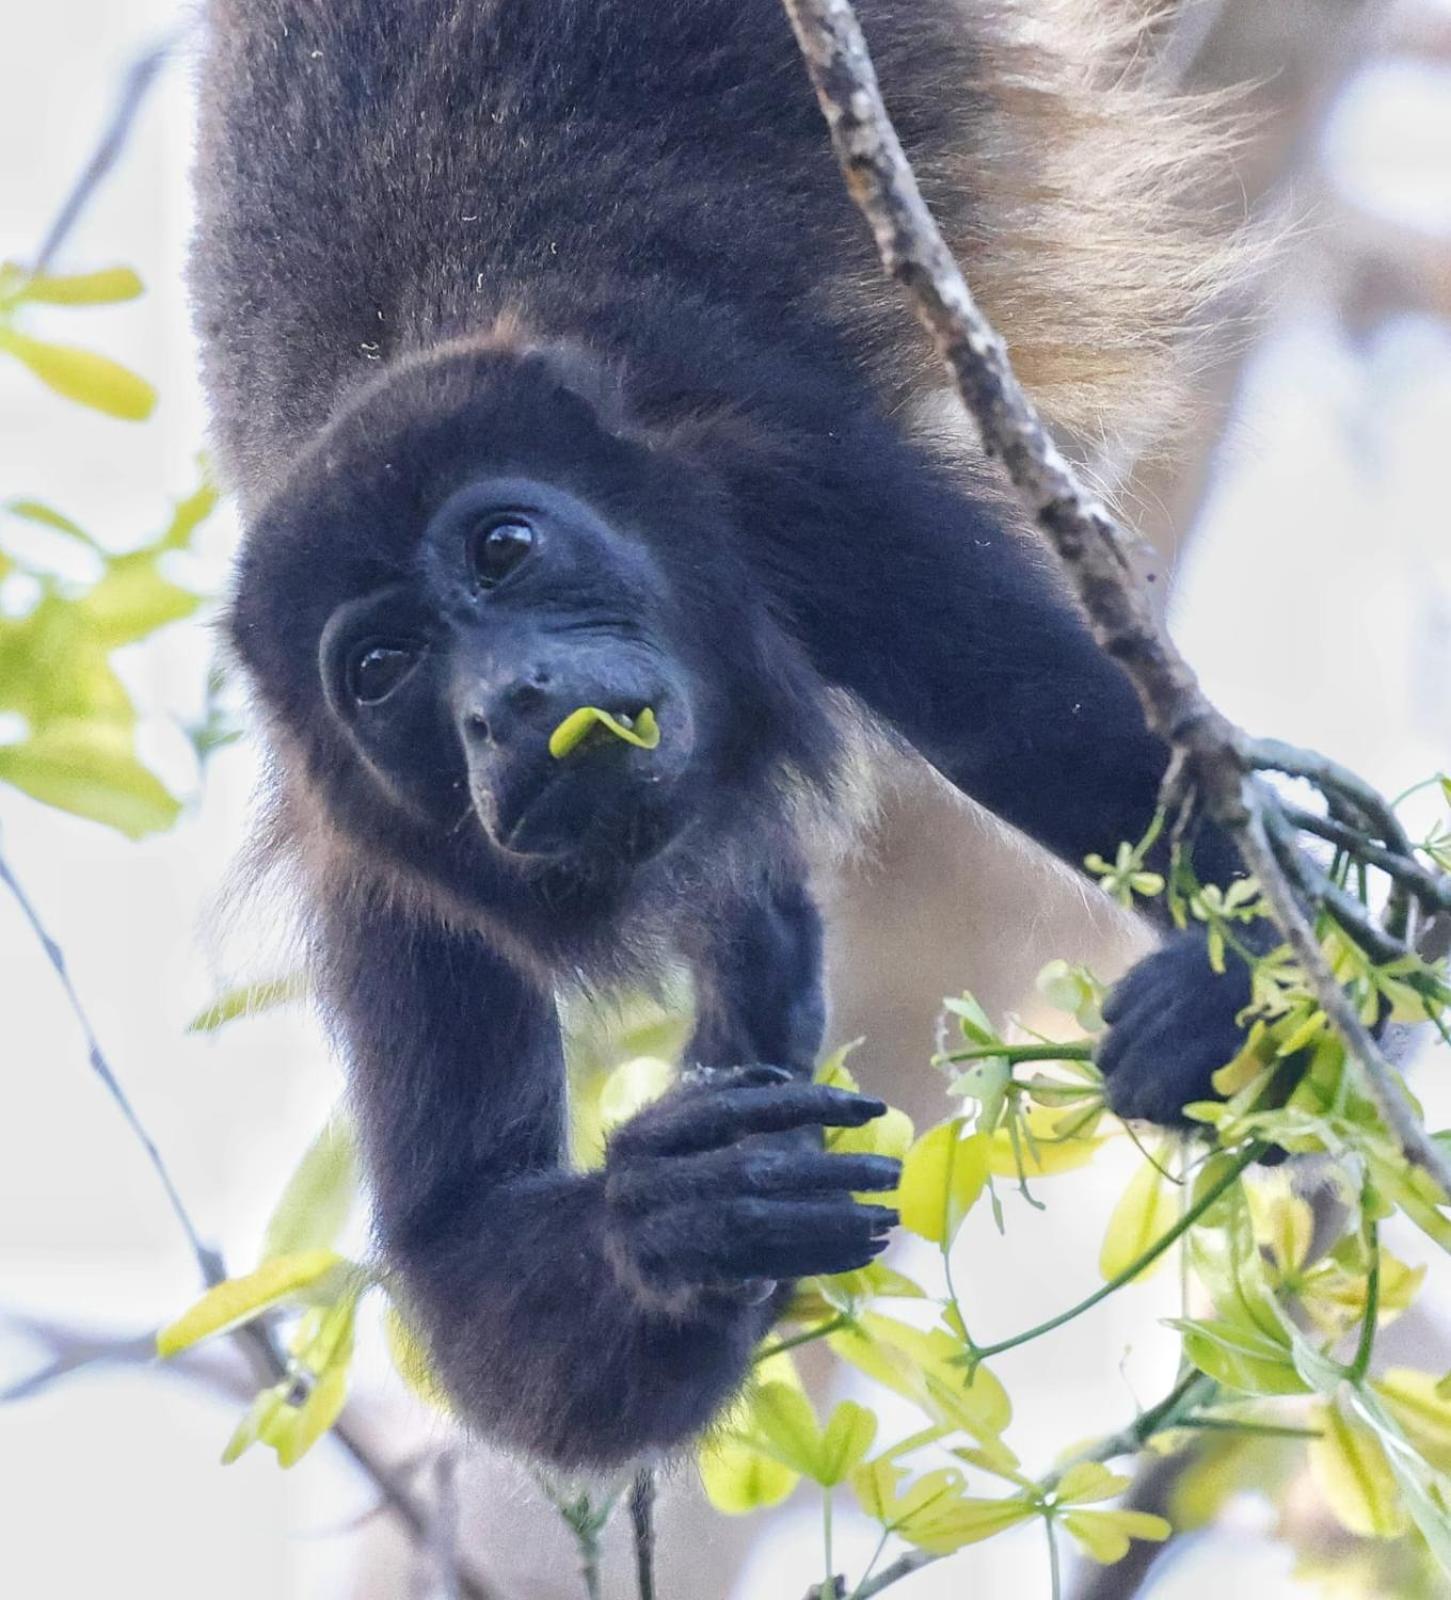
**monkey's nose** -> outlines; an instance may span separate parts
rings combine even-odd
[[[466,700],[460,716],[460,723],[467,742],[475,744],[507,743],[522,726],[537,731],[549,720],[553,696],[551,690],[552,677],[547,667],[535,666],[495,691],[478,691]]]

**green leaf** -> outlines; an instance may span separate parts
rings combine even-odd
[[[6,271],[12,276],[18,276],[18,286],[13,292],[13,301],[75,306],[113,304],[135,299],[143,293],[143,282],[132,269],[119,266],[83,274],[69,275],[27,274],[24,268],[12,263],[5,263]]]
[[[955,1430],[960,1428],[982,1441],[995,1441],[1012,1419],[1011,1401],[1001,1383],[989,1369],[980,1365],[970,1375],[961,1360],[962,1343],[945,1329],[922,1330],[892,1318],[869,1312],[860,1315],[853,1325],[830,1334],[827,1344],[838,1356],[890,1390],[916,1403],[929,1417]]]
[[[787,1499],[800,1480],[799,1474],[737,1438],[724,1436],[706,1442],[697,1452],[697,1464],[706,1496],[716,1510],[726,1515],[743,1515],[777,1505]]]
[[[572,753],[597,725],[625,742],[647,751],[658,747],[661,736],[653,709],[646,707],[631,721],[622,720],[598,707],[583,706],[570,713],[551,733],[548,743],[549,754],[556,760],[562,760]]]
[[[295,1002],[305,997],[308,991],[306,978],[301,975],[265,981],[228,990],[187,1024],[188,1034],[202,1034],[214,1032],[234,1021],[251,1017]]]
[[[973,1134],[964,1138],[964,1121],[955,1118],[938,1125],[919,1138],[905,1156],[897,1200],[904,1227],[943,1248],[949,1247],[966,1215],[981,1194],[988,1175],[988,1134]]]
[[[1151,1159],[1140,1166],[1112,1212],[1100,1253],[1099,1268],[1105,1281],[1116,1278],[1150,1250],[1178,1221],[1180,1192]],[[1142,1281],[1169,1259],[1170,1252],[1166,1251],[1138,1274],[1135,1281]]]
[[[965,1496],[963,1475],[951,1467],[929,1472],[902,1489],[899,1482],[903,1471],[885,1456],[856,1470],[850,1482],[865,1514],[918,1547],[943,1556],[971,1543],[980,1542],[1038,1514],[1037,1506],[1027,1494],[1000,1499],[984,1499]]]
[[[144,379],[108,358],[78,348],[40,341],[0,326],[0,349],[20,360],[45,385],[61,396],[123,420],[141,421],[150,416],[156,401],[156,391]]]
[[[313,1288],[346,1263],[332,1250],[309,1250],[298,1255],[274,1258],[244,1277],[229,1279],[209,1290],[187,1311],[157,1334],[158,1354],[166,1359],[198,1343],[248,1322],[265,1310]]]
[[[1437,1381],[1432,1375],[1406,1368],[1388,1369],[1372,1387],[1411,1443],[1431,1466],[1442,1472],[1451,1471],[1451,1399],[1439,1394]]]
[[[1131,1481],[1128,1477],[1115,1473],[1098,1461],[1077,1462],[1065,1471],[1054,1489],[1055,1500],[1060,1504],[1073,1504],[1090,1503],[1115,1497],[1129,1487]]]
[[[196,529],[212,515],[220,499],[220,494],[203,461],[201,482],[193,492],[176,503],[168,527],[151,548],[156,553],[189,549]]]
[[[1182,1331],[1184,1356],[1201,1371],[1232,1390],[1259,1395],[1305,1394],[1308,1386],[1297,1371],[1287,1342],[1280,1342],[1261,1330],[1226,1321],[1210,1322],[1176,1318],[1168,1324]]]
[[[1331,1511],[1349,1531],[1367,1538],[1395,1538],[1405,1532],[1410,1523],[1398,1493],[1396,1476],[1373,1432],[1361,1422],[1346,1416],[1337,1403],[1316,1406],[1311,1424],[1320,1428],[1320,1437],[1308,1442],[1307,1459],[1311,1474]]]
[[[278,1413],[285,1407],[293,1385],[291,1379],[286,1379],[275,1386],[259,1392],[235,1429],[223,1451],[220,1462],[224,1465],[230,1465],[272,1428]]]
[[[817,1454],[818,1470],[815,1478],[824,1487],[833,1487],[845,1481],[867,1455],[875,1439],[878,1423],[873,1411],[847,1399],[839,1403],[832,1413],[822,1434]]]
[[[610,1074],[600,1089],[598,1105],[598,1114],[603,1132],[611,1132],[668,1091],[678,1080],[678,1070],[667,1060],[648,1056],[641,1056],[623,1063]]]
[[[179,816],[181,805],[131,752],[131,730],[100,722],[70,720],[49,725],[18,744],[0,747],[0,778],[47,805],[104,824],[133,839],[170,828]]]
[[[966,992],[959,998],[948,997],[943,1003],[945,1009],[958,1018],[961,1031],[969,1043],[978,1046],[989,1046],[1003,1043],[1001,1037],[992,1024],[984,1009],[972,994]]]
[[[759,1385],[751,1400],[751,1442],[782,1464],[803,1475],[822,1483],[821,1433],[810,1401],[798,1388],[782,1382],[766,1382]]]
[[[169,623],[184,619],[196,611],[202,597],[171,582],[159,572],[155,552],[142,551],[114,558],[103,576],[77,603],[80,614],[105,649],[115,649],[148,636]]]
[[[410,1389],[430,1407],[446,1415],[452,1415],[454,1411],[452,1400],[438,1378],[424,1342],[395,1305],[390,1303],[385,1312],[383,1321],[386,1345],[393,1365]]]
[[[1172,1527],[1164,1518],[1150,1513],[1132,1510],[1098,1511],[1070,1510],[1058,1519],[1089,1557],[1100,1564],[1112,1565],[1128,1554],[1131,1539],[1162,1542],[1172,1535]]]
[[[336,1113],[324,1126],[302,1158],[269,1221],[264,1235],[263,1260],[332,1247],[347,1221],[357,1194],[356,1142],[348,1119]]]
[[[83,544],[93,550],[98,548],[95,539],[69,517],[40,502],[26,499],[17,499],[6,503],[5,508],[10,514],[64,535]]]

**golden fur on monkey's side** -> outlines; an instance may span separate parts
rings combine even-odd
[[[975,43],[967,73],[945,75],[935,92],[975,108],[962,122],[972,146],[955,153],[916,153],[917,178],[982,308],[1007,343],[1016,371],[1052,424],[1084,443],[1170,433],[1183,408],[1183,381],[1206,310],[1259,253],[1242,221],[1209,197],[1222,193],[1241,128],[1230,95],[1178,93],[1159,68],[1152,32],[1166,7],[1153,0],[962,0]],[[907,317],[899,290],[876,272],[857,270],[834,287],[846,298],[853,327],[865,326],[872,365],[896,400],[945,387],[939,361]],[[890,110],[902,95],[884,63],[881,86]]]

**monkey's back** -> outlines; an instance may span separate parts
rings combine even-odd
[[[582,337],[627,360],[633,349],[679,345],[691,335],[660,308],[696,304],[712,326],[699,351],[706,366],[728,349],[733,329],[809,359],[877,362],[878,379],[909,385],[926,353],[883,289],[864,227],[847,200],[780,0],[210,0],[199,85],[198,222],[191,277],[219,453],[243,495],[259,497],[345,394],[397,355],[511,318],[533,333]],[[1020,363],[1071,416],[1075,385],[1103,407],[1105,369],[1139,377],[1190,284],[1166,249],[1183,241],[1149,197],[1184,153],[1151,99],[1073,98],[1073,73],[1088,87],[1088,66],[1024,39],[1023,22],[1039,5],[948,0],[861,0],[860,8],[893,114],[933,204],[970,259],[975,284],[1016,342]],[[1135,292],[1126,254],[1149,246],[1157,228],[1159,276]],[[1130,120],[1161,149],[1129,150],[1123,138]],[[1116,206],[1112,237],[1092,238],[1093,215]]]

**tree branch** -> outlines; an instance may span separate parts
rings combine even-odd
[[[1208,700],[1192,670],[1158,622],[1126,555],[1136,542],[1083,484],[1059,449],[1013,372],[1004,344],[982,313],[932,218],[883,104],[870,54],[849,0],[783,0],[824,115],[849,191],[872,231],[885,271],[901,286],[951,374],[962,402],[977,421],[986,451],[1001,460],[1028,510],[1054,550],[1101,647],[1122,665],[1138,693],[1149,725],[1173,752],[1166,790],[1178,805],[1194,792],[1217,823],[1231,834],[1366,1087],[1406,1154],[1451,1196],[1451,1163],[1423,1130],[1394,1072],[1337,982],[1320,949],[1304,905],[1268,841],[1265,819],[1279,803],[1254,775],[1265,767],[1300,773],[1364,818],[1394,853],[1410,853],[1390,805],[1359,779],[1321,757],[1267,741],[1253,743]]]

